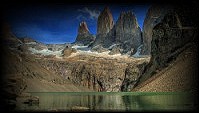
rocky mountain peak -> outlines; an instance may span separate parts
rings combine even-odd
[[[138,28],[139,27],[137,21],[135,14],[131,11],[126,11],[128,12],[121,12],[117,22],[124,22],[122,23],[126,22],[124,23],[128,22],[130,22],[136,27],[134,28]]]
[[[89,30],[85,21],[83,21],[79,24],[78,33],[79,34],[88,34],[89,32]]]
[[[107,14],[111,16],[112,16],[111,12],[108,6],[105,6],[105,7],[102,12],[104,15],[106,13]]]
[[[129,54],[133,54],[135,53],[137,48],[140,46],[141,42],[141,31],[139,26],[135,15],[132,11],[122,12],[121,13],[115,25],[113,25],[113,19],[109,9],[106,6],[105,8],[102,12],[98,18],[98,29],[96,39],[93,45],[94,45],[93,47],[100,44],[105,48],[114,47],[111,45],[113,45],[117,44],[117,47],[111,48],[111,51],[116,51],[116,53],[121,52],[121,53],[125,53],[129,52]]]
[[[121,13],[116,23],[115,28],[115,39],[117,43],[122,43],[123,47],[124,49],[125,47],[125,51],[131,51],[132,47],[134,49],[133,53],[135,53],[137,48],[140,46],[141,42],[141,31],[136,18],[135,14],[131,11],[126,11],[128,12],[121,12]]]
[[[113,21],[113,17],[109,8],[106,6],[102,12],[100,14],[98,18],[97,27],[97,34],[104,34],[105,32],[105,34],[109,32],[113,27],[114,23]]]
[[[75,43],[78,44],[83,45],[81,44],[86,45],[87,45],[93,42],[95,38],[95,37],[90,34],[89,30],[85,21],[82,21],[79,25],[78,31],[78,35],[77,35]]]

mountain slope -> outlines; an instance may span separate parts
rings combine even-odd
[[[17,78],[20,79],[25,82],[22,84],[16,84],[16,89],[19,88],[17,85],[21,85],[25,88],[24,89],[23,91],[34,92],[46,91],[50,92],[63,91],[61,92],[72,91],[77,91],[75,92],[84,91],[89,91],[85,88],[79,88],[63,78],[63,77],[57,75],[49,70],[47,70],[40,65],[39,63],[35,62],[35,58],[33,56],[25,54],[15,51],[11,51],[8,49],[3,52],[7,52],[4,54],[6,59],[4,63],[5,64],[4,67],[4,74],[6,75],[4,79],[13,79],[13,80]]]
[[[177,57],[176,61],[172,62],[168,67],[158,72],[156,72],[156,74],[144,82],[138,85],[133,91],[138,91],[145,92],[143,91],[152,92],[167,92],[172,91],[176,92],[181,91],[196,91],[198,86],[197,82],[198,76],[198,67],[197,69],[198,58],[197,51],[198,53],[197,47],[198,46],[194,45],[193,46],[186,49]]]

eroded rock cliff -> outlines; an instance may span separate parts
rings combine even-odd
[[[143,59],[135,60],[128,58],[130,59],[121,59],[121,60],[99,57],[84,55],[78,55],[78,56],[66,58],[64,61],[50,60],[40,60],[38,61],[42,66],[48,70],[51,70],[76,84],[82,86],[87,87],[90,89],[97,91],[105,91],[109,92],[114,91],[118,92],[119,91],[128,91],[132,89],[134,85],[137,81],[141,74],[142,69],[147,63],[149,59]]]

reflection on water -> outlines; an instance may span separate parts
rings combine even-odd
[[[61,93],[31,93],[32,95],[40,97],[39,98],[40,103],[35,105],[22,104],[18,104],[16,109],[19,110],[34,110],[47,111],[51,110],[66,111],[70,111],[74,106],[81,107],[85,107],[89,109],[91,111],[127,111],[158,110],[193,110],[195,106],[194,99],[192,95],[183,93],[135,93],[131,92],[125,93],[117,92],[119,93],[104,93],[106,92],[100,93],[86,93],[88,92],[82,93],[63,92]]]

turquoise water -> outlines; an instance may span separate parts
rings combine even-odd
[[[37,92],[33,93],[30,93],[34,96],[38,96],[39,98],[39,104],[21,104],[17,105],[17,110],[38,111],[69,111],[74,110],[75,106],[76,108],[83,107],[87,109],[85,110],[94,111],[178,111],[193,110],[195,107],[194,99],[194,95],[189,94],[185,93],[150,93],[118,92],[113,93],[107,92],[86,92],[82,93],[78,92],[54,92],[42,93]]]

